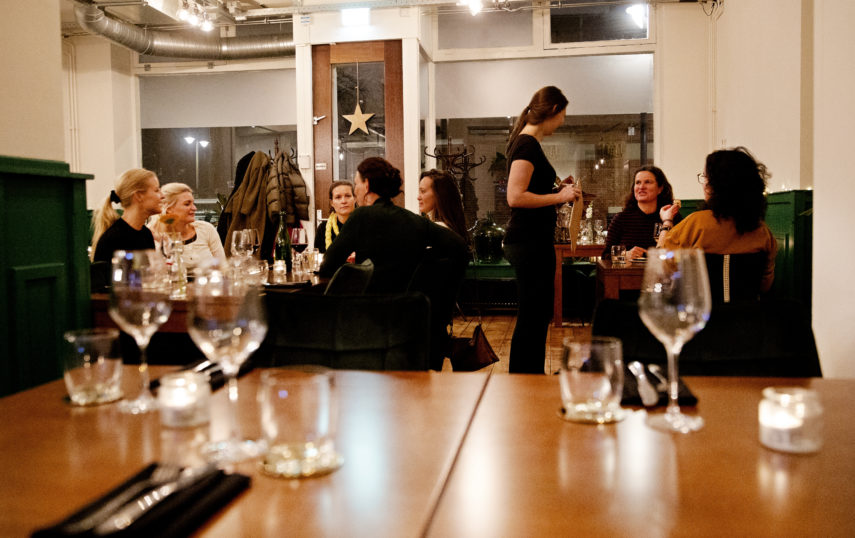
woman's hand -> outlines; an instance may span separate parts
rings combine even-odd
[[[660,218],[663,224],[664,223],[671,220],[672,224],[674,219],[679,212],[681,206],[679,200],[674,203],[663,206],[660,210]]]
[[[559,202],[557,203],[566,203],[577,199],[581,195],[581,190],[573,185],[569,184],[564,184],[558,192]]]
[[[647,250],[640,247],[636,246],[631,249],[626,251],[626,258],[627,262],[631,261],[631,260],[639,258],[646,255]]]

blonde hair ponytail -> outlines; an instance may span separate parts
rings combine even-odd
[[[150,177],[155,177],[154,172],[142,168],[126,170],[118,179],[115,190],[111,191],[102,204],[101,208],[94,211],[92,222],[94,230],[91,246],[90,261],[94,261],[95,252],[99,239],[103,234],[120,216],[113,206],[113,202],[120,203],[125,210],[132,205],[133,195],[137,192],[143,191],[148,187],[147,182]]]

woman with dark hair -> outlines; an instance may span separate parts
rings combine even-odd
[[[580,192],[572,185],[563,185],[558,192],[552,192],[558,176],[541,148],[540,142],[563,124],[568,100],[558,88],[549,85],[537,91],[520,115],[510,136],[507,149],[508,175],[507,198],[511,214],[504,241],[504,253],[516,273],[519,303],[517,320],[511,343],[509,369],[510,373],[544,373],[545,344],[553,309],[555,260],[554,231],[556,220],[555,205],[575,200]]]
[[[469,251],[462,239],[449,229],[437,225],[412,212],[397,206],[392,202],[392,198],[401,192],[402,180],[398,170],[382,158],[372,157],[363,161],[358,165],[354,183],[354,190],[359,207],[353,211],[338,237],[328,248],[319,272],[323,276],[331,276],[354,252],[356,264],[370,258],[374,265],[374,275],[369,286],[369,292],[396,293],[406,291],[417,266],[423,261],[428,246],[435,258],[449,258],[465,267]]]
[[[666,229],[677,211],[671,206],[665,206],[659,211],[666,230],[660,236],[659,244],[665,248],[702,248],[706,254],[741,254],[763,252],[767,256],[759,291],[768,291],[773,283],[777,243],[771,231],[764,222],[766,207],[765,189],[767,180],[770,176],[765,166],[756,160],[745,147],[715,151],[707,156],[704,172],[698,174],[698,180],[704,187],[704,206],[671,230]]]
[[[626,255],[628,261],[643,256],[648,248],[655,245],[654,230],[656,224],[662,224],[659,211],[663,206],[674,204],[679,211],[679,201],[674,201],[672,188],[663,171],[659,167],[647,165],[640,168],[635,172],[632,189],[627,197],[623,211],[616,216],[609,225],[605,248],[601,257],[609,259],[611,245],[624,245],[627,250]],[[673,218],[676,222],[680,221],[679,213],[675,213]]]
[[[345,223],[353,211],[355,206],[355,196],[353,183],[346,181],[333,181],[329,189],[329,198],[331,207],[331,211],[328,220],[321,223],[318,228],[315,237],[314,247],[322,253],[325,253],[330,244],[339,235],[341,228]]]
[[[469,246],[470,242],[469,232],[466,228],[461,195],[454,178],[449,172],[432,169],[421,173],[420,178],[418,200],[420,212],[426,215],[431,221],[448,228],[460,235]]]

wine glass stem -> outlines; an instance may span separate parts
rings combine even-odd
[[[153,398],[150,391],[150,379],[146,353],[148,342],[138,345],[140,352],[140,363],[139,368],[141,383],[140,397],[148,396]]]
[[[238,386],[237,375],[234,373],[230,373],[226,374],[224,371],[224,374],[227,378],[227,384],[231,419],[229,427],[229,439],[235,442],[240,442],[240,433],[238,409]]]
[[[679,414],[680,410],[678,401],[679,393],[679,380],[677,368],[679,354],[682,346],[674,348],[666,348],[667,359],[668,363],[669,385],[669,400],[666,412],[670,414]]]

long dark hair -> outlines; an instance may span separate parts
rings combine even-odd
[[[467,245],[471,244],[469,234],[466,228],[461,195],[454,178],[450,172],[433,169],[421,173],[420,180],[426,177],[431,178],[433,191],[436,199],[434,219],[442,222],[464,239]]]
[[[765,218],[767,203],[765,195],[766,181],[771,175],[763,164],[757,161],[746,148],[741,146],[731,149],[715,151],[707,156],[705,167],[707,178],[707,184],[710,189],[709,199],[703,207],[712,211],[716,219],[728,218],[733,219],[737,232],[741,234],[757,229]]]
[[[657,195],[657,211],[666,205],[673,204],[673,190],[671,185],[668,181],[663,171],[658,167],[650,165],[646,165],[637,169],[632,176],[633,179],[629,194],[625,201],[624,209],[630,209],[639,206],[634,194],[634,184],[636,175],[641,172],[649,172],[653,174],[655,178],[658,187],[662,187],[662,191]]]
[[[547,86],[538,90],[532,97],[530,102],[517,118],[515,125],[510,135],[507,147],[506,152],[510,154],[510,149],[516,139],[523,128],[528,124],[537,125],[541,123],[567,107],[568,100],[561,91],[561,90],[554,86]]]
[[[377,157],[371,157],[365,159],[358,165],[357,170],[362,178],[369,181],[369,190],[382,198],[387,198],[391,199],[401,193],[402,177],[401,179],[400,171],[383,158]]]

